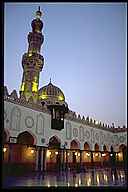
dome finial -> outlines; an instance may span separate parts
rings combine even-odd
[[[50,84],[51,82],[51,77],[50,79]]]

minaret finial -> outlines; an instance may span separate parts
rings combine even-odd
[[[50,84],[51,82],[51,77],[50,79]]]
[[[42,14],[42,12],[40,10],[40,6],[38,6],[38,11],[36,11],[36,18],[41,18]]]

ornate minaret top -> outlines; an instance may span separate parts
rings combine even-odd
[[[43,23],[40,19],[42,14],[41,10],[40,12],[40,8],[39,6],[38,11],[36,11],[36,17],[32,22],[31,24],[32,28],[32,32],[29,32],[28,37],[28,52],[23,55],[22,59],[23,75],[21,87],[20,92],[20,96],[24,95],[27,101],[31,96],[35,102],[38,100],[38,94],[39,78],[39,74],[42,70],[44,63],[44,59],[42,55],[40,53],[41,45],[42,45],[44,40],[44,36],[42,35]]]
[[[42,14],[42,12],[40,10],[40,5],[38,8],[38,11],[36,11],[36,18],[39,19],[41,18]]]

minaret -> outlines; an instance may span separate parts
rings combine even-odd
[[[29,44],[28,48],[28,52],[23,55],[22,60],[23,73],[22,82],[20,90],[20,96],[24,95],[27,101],[30,97],[32,97],[34,102],[36,102],[38,99],[38,94],[39,78],[39,74],[42,70],[44,63],[44,59],[42,55],[40,53],[41,45],[42,45],[44,40],[44,36],[42,34],[43,22],[40,20],[42,13],[40,10],[40,7],[39,7],[37,12],[36,13],[36,17],[32,22],[31,24],[32,28],[32,32],[29,32],[28,37],[28,44]]]

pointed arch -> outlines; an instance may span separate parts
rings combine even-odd
[[[109,149],[107,145],[103,145],[103,151],[108,151]]]
[[[55,135],[56,136],[52,136],[49,140],[49,147],[52,148],[60,148],[61,144],[61,140]]]
[[[88,143],[86,141],[84,144],[84,150],[88,150],[89,152],[90,148],[90,147]]]
[[[99,151],[99,145],[96,143],[94,147],[95,152],[96,151]]]
[[[70,149],[80,149],[80,145],[79,141],[75,139],[76,140],[72,140],[70,144]]]
[[[126,145],[122,144],[119,146],[119,151],[123,151],[121,152],[126,151],[127,148]]]
[[[17,138],[17,143],[22,144],[26,144],[35,145],[36,143],[36,137],[34,135],[27,131],[23,131],[25,132],[20,133]]]
[[[9,140],[9,131],[5,129],[3,130],[3,134],[2,138],[3,144],[8,142]]]

